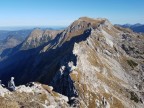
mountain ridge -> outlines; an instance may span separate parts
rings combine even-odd
[[[17,86],[24,83],[36,81],[53,86],[54,91],[61,93],[69,98],[70,105],[75,106],[86,107],[90,108],[95,107],[114,107],[124,108],[135,107],[140,108],[144,106],[144,102],[143,92],[144,88],[143,81],[143,61],[144,57],[143,52],[144,52],[143,47],[144,47],[143,42],[144,37],[141,34],[135,33],[133,31],[118,27],[113,26],[108,20],[104,19],[94,19],[83,17],[73,22],[73,23],[65,29],[59,32],[55,38],[48,42],[35,48],[26,50],[21,50],[6,59],[0,63],[0,77],[5,83],[11,76],[15,76]],[[14,61],[13,58],[17,58]]]

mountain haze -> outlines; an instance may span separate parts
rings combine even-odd
[[[135,32],[142,33],[144,33],[144,24],[136,23],[138,24],[134,24],[132,25],[130,24],[118,25],[125,28],[129,28]]]
[[[1,29],[0,34],[0,54],[4,51],[2,50],[9,49],[10,49],[16,46],[24,41],[27,36],[28,36],[31,31],[32,30],[25,30],[11,31],[2,31]]]

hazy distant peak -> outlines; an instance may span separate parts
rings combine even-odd
[[[44,31],[38,28],[37,28],[33,30],[29,36],[30,37],[39,37],[39,34],[40,36],[43,32]]]
[[[122,24],[124,25],[117,24],[117,25],[122,27],[125,28],[129,28],[135,32],[142,33],[144,33],[144,24],[137,23],[135,24]]]
[[[23,42],[22,47],[22,49],[28,49],[35,48],[46,43],[51,40],[54,39],[59,32],[58,30],[44,30],[37,28],[35,28],[30,34],[27,39]]]

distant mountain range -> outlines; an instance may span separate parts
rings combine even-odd
[[[123,25],[115,24],[118,25],[125,28],[129,28],[135,32],[142,33],[144,33],[144,24],[136,23],[138,24],[132,24],[134,25],[130,24],[125,24]]]
[[[26,39],[24,38],[28,36],[28,35],[32,30],[33,29],[28,29],[26,30],[18,30],[12,31],[4,30],[0,30],[0,39],[1,41],[6,39],[7,37],[12,36],[19,39],[23,39],[21,40]]]
[[[19,44],[26,39],[26,38],[32,30],[33,29],[29,29],[27,30],[10,31],[6,31],[0,30],[0,55],[2,51],[8,48],[12,48]]]
[[[32,40],[35,41],[35,45],[36,44],[43,43],[43,41],[46,41],[46,36],[48,32],[51,32],[49,31],[45,31],[45,30],[49,29],[50,30],[61,30],[65,28],[63,27],[56,27],[50,28],[42,27],[41,29],[37,28],[26,29],[18,30],[11,31],[7,30],[0,30],[0,55],[2,51],[9,48],[12,48],[21,43],[30,35],[31,32],[31,36],[33,32],[31,31],[40,30],[42,34],[40,34],[44,36],[43,37],[41,41],[39,40]],[[12,28],[15,29],[19,29],[17,28]],[[43,33],[44,31],[46,32],[44,33]],[[33,45],[34,45],[34,43],[32,43]],[[49,38],[51,38],[50,36]],[[33,47],[35,46],[33,46],[31,46]],[[40,42],[37,42],[38,41]]]

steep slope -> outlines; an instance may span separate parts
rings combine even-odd
[[[92,108],[98,107],[107,108],[128,108],[132,107],[141,108],[144,106],[144,85],[143,81],[144,75],[144,42],[143,44],[144,37],[140,34],[135,33],[131,31],[120,27],[116,27],[111,24],[107,19],[95,19],[83,17],[73,22],[69,27],[64,30],[58,33],[57,36],[50,41],[33,49],[23,50],[16,53],[0,63],[0,78],[6,83],[11,76],[14,76],[16,79],[16,84],[24,84],[28,82],[34,81],[38,81],[42,83],[49,84],[54,87],[54,91],[58,92],[69,97],[69,105],[78,107],[79,106],[83,108],[85,107]],[[37,37],[37,33],[32,36]],[[32,43],[32,45],[36,45]]]
[[[66,95],[74,93],[75,94],[71,96],[79,97],[81,105],[89,107],[89,108],[96,107],[120,107],[118,108],[125,107],[137,107],[141,108],[143,101],[143,86],[144,88],[143,81],[143,57],[144,47],[143,40],[144,40],[143,36],[132,32],[133,31],[125,31],[121,28],[115,28],[106,20],[95,29],[92,25],[92,30],[90,36],[84,41],[74,45],[73,53],[76,55],[76,66],[73,67],[77,68],[73,71],[68,71],[69,65],[74,60],[69,60],[68,64],[62,64],[59,73],[55,77],[52,84],[57,92],[63,93],[63,91],[67,91]],[[124,44],[128,49],[124,48]],[[70,86],[75,85],[75,88]],[[68,83],[63,84],[67,81]],[[71,80],[72,77],[72,82]],[[69,90],[74,90],[72,91]]]

